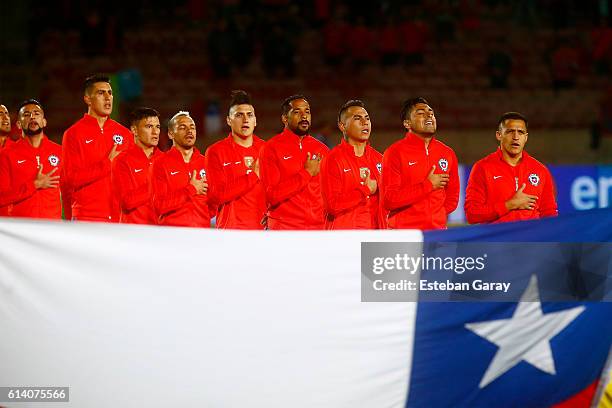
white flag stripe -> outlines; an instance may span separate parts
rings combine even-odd
[[[114,225],[14,221],[0,221],[0,285],[2,330],[0,384],[17,386],[40,385],[70,386],[70,407],[105,407],[109,406],[254,407],[403,407],[408,388],[416,307],[409,303],[360,303],[360,242],[365,241],[422,241],[420,231],[316,232],[242,232]],[[45,403],[45,407],[68,405]]]

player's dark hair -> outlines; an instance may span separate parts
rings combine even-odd
[[[32,105],[37,105],[40,109],[44,111],[44,109],[42,105],[38,100],[34,99],[27,99],[20,103],[20,104],[17,109],[17,112],[19,112],[24,106],[34,104]]]
[[[281,106],[281,113],[284,117],[285,116],[287,115],[291,108],[291,103],[295,100],[302,99],[309,103],[308,99],[303,95],[299,94],[295,94],[290,96],[284,100]]]
[[[228,111],[233,107],[237,105],[248,104],[248,105],[252,105],[251,98],[250,96],[246,91],[242,90],[233,90],[230,96],[231,98]]]
[[[403,103],[400,115],[401,115],[401,122],[402,122],[407,119],[410,115],[415,106],[420,103],[429,105],[429,103],[422,97],[416,97],[407,100]]]
[[[111,84],[110,83],[110,77],[105,74],[97,73],[87,77],[84,81],[83,86],[83,92],[86,94],[90,94],[93,86],[96,83],[103,82]]]
[[[143,107],[138,107],[130,113],[129,118],[129,126],[135,126],[140,120],[151,117],[159,117],[159,112],[153,108]]]
[[[365,109],[365,105],[363,101],[356,99],[352,100],[349,100],[343,104],[338,113],[338,122],[342,122],[342,116],[349,108],[354,106],[361,107]]]
[[[497,130],[501,130],[501,126],[503,125],[506,120],[520,120],[524,121],[526,129],[528,128],[528,121],[526,117],[522,114],[517,112],[505,112],[499,119],[497,125]]]

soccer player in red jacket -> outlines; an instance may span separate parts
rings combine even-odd
[[[38,101],[31,99],[22,103],[19,108],[17,126],[22,132],[22,138],[0,153],[0,206],[8,206],[8,215],[14,217],[61,219],[62,213],[59,185],[61,158],[61,146],[49,140],[43,131],[47,124],[42,106]]]
[[[419,97],[405,101],[401,113],[403,125],[407,131],[405,137],[391,145],[383,155],[382,187],[384,208],[389,211],[388,219],[388,229],[446,229],[448,215],[457,208],[459,193],[458,164],[454,151],[435,137],[437,127],[436,118],[433,110],[425,99]]]
[[[371,132],[371,120],[363,102],[359,100],[350,100],[341,107],[338,116],[338,126],[344,136],[341,144],[332,149],[322,161],[321,166],[321,183],[326,213],[326,229],[379,229],[383,227],[384,223],[378,187],[381,181],[382,155],[368,144]]]
[[[115,194],[119,203],[121,212],[120,223],[144,224],[157,225],[157,220],[152,202],[152,192],[151,181],[152,163],[163,154],[157,148],[161,128],[158,111],[150,108],[142,107],[134,110],[130,115],[130,129],[134,136],[134,145],[114,160],[112,167],[112,180]]]
[[[524,150],[528,137],[528,121],[521,113],[509,112],[502,115],[498,122],[496,137],[499,142],[499,147],[496,152],[492,153],[475,163],[471,171],[466,191],[465,208],[466,217],[469,223],[495,223],[531,219],[558,215],[554,181],[548,169]]]
[[[264,147],[261,159],[260,170],[267,201],[267,228],[273,230],[299,230],[324,229],[324,212],[319,173],[321,158],[330,151],[325,145],[309,135],[311,120],[310,104],[303,95],[294,95],[287,98],[281,106],[281,119],[285,127],[283,131],[268,141]]]
[[[206,154],[206,167],[209,177],[209,201],[217,207],[216,216],[216,222],[217,228],[231,229],[263,229],[262,220],[265,214],[266,206],[264,190],[259,178],[259,156],[265,142],[253,133],[256,126],[256,118],[254,109],[249,96],[246,92],[239,90],[233,91],[228,115],[226,121],[231,130],[229,135],[224,139],[210,146]]]
[[[10,137],[11,129],[11,124],[9,112],[5,105],[0,104],[0,152],[4,149],[14,143]],[[0,216],[8,216],[8,206],[0,206]]]
[[[97,74],[87,78],[84,83],[84,100],[88,107],[88,112],[64,133],[63,142],[64,173],[62,177],[62,192],[64,204],[69,206],[64,212],[74,220],[105,222],[119,222],[119,205],[112,191],[111,174],[111,164],[118,154],[133,145],[133,136],[128,129],[110,118],[113,105],[113,95],[109,77]]]
[[[194,147],[196,139],[196,128],[194,120],[190,117],[188,112],[180,111],[171,118],[168,125],[168,135],[173,141],[173,147],[153,163],[153,202],[158,218],[158,224],[170,226],[203,227],[210,227],[210,214],[208,206],[207,193],[208,188],[205,165],[205,157]]]

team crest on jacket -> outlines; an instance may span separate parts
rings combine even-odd
[[[359,172],[360,170],[360,177],[363,181],[364,180],[369,176],[370,172],[369,168],[367,167],[360,167]]]
[[[534,186],[538,186],[539,182],[540,182],[540,178],[537,174],[533,173],[529,175],[528,179],[530,183]]]
[[[445,172],[448,170],[448,162],[446,159],[442,158],[441,158],[438,163],[441,170]]]
[[[204,179],[206,177],[206,173],[205,169],[200,169],[199,174],[201,179]]]
[[[382,163],[377,163],[376,166],[377,169],[380,174],[382,173]]]
[[[119,134],[115,134],[113,137],[113,139],[114,143],[118,145],[122,145],[123,143],[123,136]]]
[[[55,155],[50,155],[49,157],[48,155],[48,160],[51,166],[56,167],[59,163],[59,158]]]
[[[252,165],[254,161],[254,158],[251,156],[244,156],[244,163],[247,168],[251,168]]]

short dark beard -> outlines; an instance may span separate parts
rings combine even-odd
[[[43,128],[40,127],[36,130],[23,129],[23,133],[27,136],[36,136],[42,133],[43,132]]]
[[[309,133],[310,127],[309,127],[304,131],[300,130],[299,125],[295,129],[290,127],[289,129],[298,136],[303,137],[301,136],[305,136]]]

